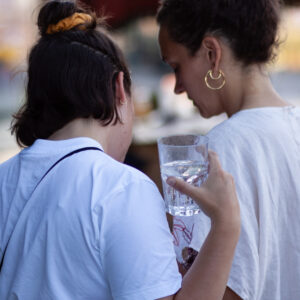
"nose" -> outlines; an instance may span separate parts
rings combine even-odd
[[[178,78],[176,78],[176,81],[174,89],[174,93],[176,94],[180,94],[184,92],[185,92],[184,86],[182,84]]]

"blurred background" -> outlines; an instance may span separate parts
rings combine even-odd
[[[204,134],[215,125],[224,120],[226,116],[222,115],[208,119],[201,118],[184,95],[177,96],[173,95],[174,78],[169,68],[161,62],[157,40],[158,28],[155,21],[155,15],[158,5],[158,0],[85,0],[85,2],[97,11],[101,10],[110,16],[109,22],[111,34],[126,55],[133,78],[133,100],[135,104],[136,112],[133,142],[125,162],[134,166],[148,174],[157,184],[161,189],[156,142],[157,138],[165,135],[187,133]],[[0,163],[6,160],[20,151],[9,131],[12,115],[24,101],[24,89],[26,85],[26,61],[28,53],[37,36],[35,25],[38,9],[44,1],[40,0],[0,0]],[[300,0],[284,1],[283,13],[280,35],[282,43],[276,63],[270,66],[271,78],[278,93],[291,104],[300,105]]]

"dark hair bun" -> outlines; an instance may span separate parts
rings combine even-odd
[[[54,0],[46,4],[41,8],[38,18],[38,24],[41,35],[31,50],[28,59],[28,78],[26,92],[26,102],[15,115],[11,127],[11,132],[16,135],[17,142],[21,147],[32,145],[36,139],[47,139],[55,132],[63,127],[71,121],[80,118],[92,118],[98,120],[104,126],[121,121],[118,110],[118,102],[114,91],[118,72],[124,72],[124,86],[126,93],[130,96],[131,78],[121,50],[109,37],[104,30],[98,30],[98,25],[105,28],[104,17],[98,19],[94,13],[81,4],[69,2],[61,2]],[[69,22],[58,22],[69,17]],[[74,15],[78,13],[84,15]]]
[[[44,5],[40,11],[37,24],[39,29],[39,31],[42,36],[46,35],[49,25],[56,24],[61,20],[68,17],[72,16],[75,12],[81,13],[85,13],[90,14],[93,20],[91,23],[86,25],[86,28],[94,29],[97,24],[97,20],[94,14],[89,12],[85,9],[80,6],[72,2],[51,1]]]

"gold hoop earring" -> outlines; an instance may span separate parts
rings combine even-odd
[[[219,69],[219,73],[217,77],[214,77],[212,73],[212,70],[209,70],[206,75],[205,78],[205,82],[207,87],[212,90],[219,90],[224,86],[226,82],[225,78],[225,74],[220,70]],[[216,87],[212,87],[208,81],[210,77],[210,80],[221,80],[219,79],[223,78],[223,80],[220,86]]]

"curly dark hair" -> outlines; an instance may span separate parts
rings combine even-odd
[[[115,81],[119,72],[124,72],[124,85],[126,92],[130,95],[131,81],[128,69],[121,51],[103,30],[102,21],[89,11],[77,4],[70,2],[51,1],[44,5],[39,12],[38,23],[40,38],[30,52],[28,63],[28,79],[25,104],[14,117],[12,124],[12,133],[16,135],[17,142],[21,146],[31,146],[35,140],[40,138],[45,139],[71,121],[77,118],[90,118],[98,119],[105,126],[113,122],[120,121],[117,109],[117,102],[115,98]],[[61,20],[71,16],[76,12],[91,14],[91,21],[83,26],[78,26],[66,31],[48,34],[47,30],[49,25],[56,24]]]
[[[280,19],[280,0],[162,0],[157,16],[158,23],[162,26],[166,26],[171,38],[176,42],[182,44],[187,47],[192,55],[199,49],[205,34],[209,33],[226,38],[236,58],[247,66],[254,63],[265,63],[275,58],[274,49],[278,47],[279,43],[277,35],[278,26]]]

